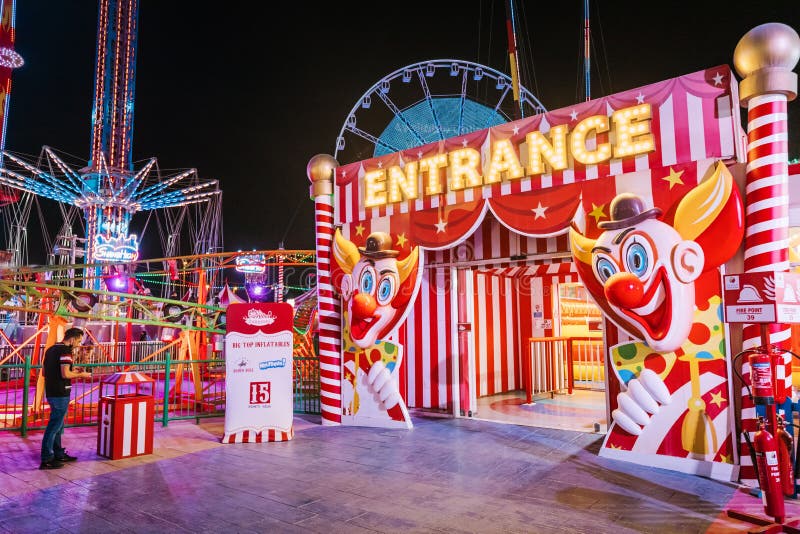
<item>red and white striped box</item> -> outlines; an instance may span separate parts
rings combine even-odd
[[[154,400],[151,395],[129,394],[112,397],[106,396],[100,397],[97,445],[97,454],[114,460],[153,453],[153,434]]]

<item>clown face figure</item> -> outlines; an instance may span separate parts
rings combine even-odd
[[[643,200],[636,195],[625,193],[616,197],[611,204],[611,220],[598,225],[604,232],[591,249],[593,274],[602,285],[607,304],[604,309],[608,318],[624,330],[644,341],[656,351],[671,351],[677,349],[688,336],[692,323],[692,314],[686,310],[686,303],[694,303],[694,282],[703,271],[704,252],[697,242],[685,239],[671,226],[654,218],[662,212],[656,208],[645,210]]]
[[[335,285],[343,300],[344,315],[343,336],[343,388],[342,392],[343,422],[373,426],[411,426],[410,418],[397,385],[397,373],[402,362],[402,347],[386,339],[409,313],[418,285],[419,251],[415,247],[403,260],[398,260],[399,252],[391,249],[392,240],[389,234],[377,232],[368,235],[364,248],[358,248],[337,230],[334,238],[333,255],[343,275]]]
[[[615,424],[609,430],[605,447],[648,453],[683,455],[690,454],[697,459],[726,459],[731,447],[727,416],[725,346],[722,321],[719,276],[715,269],[730,258],[738,248],[743,234],[743,208],[738,191],[726,166],[720,162],[710,177],[686,193],[676,207],[672,224],[658,219],[662,210],[647,207],[639,196],[629,193],[617,194],[610,206],[611,219],[597,225],[604,232],[596,239],[586,238],[574,228],[570,231],[572,253],[580,276],[589,292],[606,317],[631,338],[608,348],[608,361],[621,387],[611,414]]]
[[[366,247],[357,249],[351,242],[349,248],[338,232],[336,245],[339,251],[345,254],[340,264],[345,272],[350,271],[342,280],[340,289],[348,312],[350,337],[356,346],[363,349],[371,346],[388,335],[406,314],[408,301],[414,288],[414,277],[409,281],[411,270],[417,267],[418,249],[413,249],[411,254],[402,261],[397,261],[398,251],[390,250],[391,238],[387,233],[375,232],[367,238]],[[336,254],[337,262],[341,255]]]
[[[634,338],[642,340],[652,349],[659,352],[676,351],[687,338],[691,329],[693,308],[695,304],[695,282],[704,272],[708,272],[726,262],[737,250],[743,236],[743,206],[732,176],[723,163],[719,163],[710,177],[689,191],[678,204],[672,224],[659,220],[660,208],[647,209],[640,197],[631,193],[622,193],[613,199],[610,209],[611,220],[599,223],[598,227],[605,231],[595,240],[583,235],[574,228],[570,230],[571,249],[580,275],[590,293],[607,318]]]

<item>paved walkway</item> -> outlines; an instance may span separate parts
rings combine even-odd
[[[727,520],[722,512],[727,506],[761,512],[760,501],[725,483],[597,457],[601,435],[416,415],[413,431],[321,426],[312,418],[295,418],[296,438],[288,443],[221,445],[223,420],[171,423],[167,429],[156,427],[154,455],[115,461],[96,457],[95,427],[67,429],[65,443],[81,460],[56,471],[38,471],[38,453],[42,432],[37,432],[24,439],[10,432],[0,432],[0,532],[346,532],[514,532],[657,533],[742,532],[744,525]],[[800,515],[800,507],[793,502],[789,510]]]

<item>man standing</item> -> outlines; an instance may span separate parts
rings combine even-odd
[[[50,416],[43,438],[41,452],[41,463],[39,469],[57,469],[63,467],[65,462],[76,461],[76,457],[68,455],[61,442],[65,419],[69,403],[71,390],[71,378],[91,378],[91,373],[73,370],[72,348],[80,345],[84,334],[83,330],[76,328],[70,328],[65,333],[63,340],[50,347],[45,353],[44,358],[43,371],[45,379],[45,392],[50,408]]]

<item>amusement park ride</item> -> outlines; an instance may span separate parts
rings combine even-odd
[[[190,403],[218,412],[221,404],[207,401],[213,385],[203,361],[221,357],[221,337],[225,330],[225,307],[232,302],[282,300],[285,293],[295,290],[295,372],[304,388],[319,389],[317,354],[314,341],[317,319],[317,294],[313,283],[294,288],[284,283],[284,271],[311,272],[316,264],[315,251],[293,250],[222,253],[222,193],[216,180],[201,180],[195,168],[164,174],[154,157],[137,166],[132,152],[139,2],[100,0],[89,160],[84,164],[45,145],[36,161],[6,150],[2,139],[0,182],[5,250],[0,256],[0,365],[19,364],[15,377],[22,378],[22,364],[29,366],[34,381],[44,348],[58,339],[58,331],[71,324],[85,328],[89,340],[81,358],[84,363],[102,366],[117,362],[124,370],[174,357],[186,363],[173,366],[176,377],[185,366],[195,387],[165,395],[171,402],[185,394]],[[396,151],[543,112],[545,106],[514,79],[487,66],[466,61],[445,59],[414,63],[385,76],[366,91],[350,111],[336,141],[336,155],[344,160]],[[28,265],[28,225],[33,208],[39,201],[54,203],[62,221],[53,234],[43,234],[47,256],[47,266]],[[14,52],[14,0],[3,0],[0,75],[7,110],[12,68],[22,65],[22,58]],[[23,413],[21,398],[6,403],[5,428],[17,428],[28,415],[41,422],[43,404],[40,387],[30,414]],[[96,392],[94,388],[79,398],[91,411],[72,421],[89,423],[96,414]],[[140,250],[144,242],[151,251],[160,245],[160,258],[142,259]],[[241,289],[239,295],[228,286],[227,281]],[[8,389],[22,383],[6,382]]]
[[[4,149],[0,180],[7,247],[0,258],[0,364],[20,366],[4,371],[0,384],[5,389],[6,403],[0,418],[5,427],[25,427],[30,417],[41,424],[43,413],[41,376],[30,412],[25,381],[35,382],[44,348],[58,340],[59,331],[70,325],[85,328],[88,339],[77,360],[90,365],[120,364],[93,368],[95,375],[122,369],[138,369],[132,365],[178,357],[177,366],[164,368],[162,384],[174,379],[164,406],[165,418],[171,402],[185,400],[199,411],[219,411],[224,404],[224,391],[209,401],[209,388],[220,380],[213,378],[214,365],[203,363],[219,358],[225,329],[225,308],[230,302],[245,301],[226,283],[245,286],[250,301],[263,301],[268,295],[281,300],[290,287],[284,284],[284,270],[313,267],[315,258],[313,251],[292,250],[222,253],[222,195],[217,180],[200,180],[195,168],[165,175],[153,157],[136,170],[132,154],[139,1],[100,0],[99,9],[90,156],[85,166],[73,165],[48,146],[34,163]],[[27,266],[27,228],[32,205],[41,199],[56,203],[63,220],[55,237],[45,236],[48,260],[46,266]],[[23,63],[14,50],[14,0],[3,0],[0,31],[0,78],[4,132],[9,99],[11,70]],[[301,354],[314,355],[312,337],[317,297],[307,290],[296,298],[295,349]],[[157,227],[160,237],[160,259],[139,258],[143,235],[133,232],[134,217],[145,212],[149,217],[139,228]],[[72,415],[72,422],[90,422],[96,415],[98,384],[92,384],[75,402],[82,405],[81,415]],[[194,386],[183,392],[180,377],[187,368]]]

